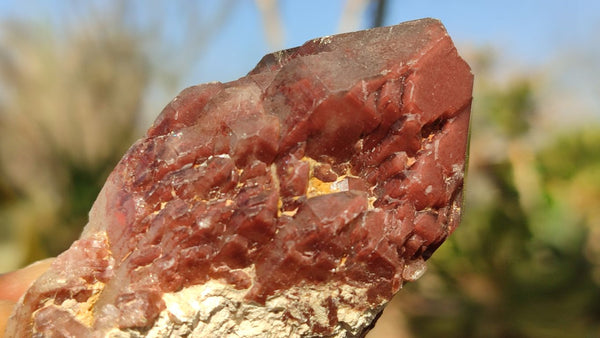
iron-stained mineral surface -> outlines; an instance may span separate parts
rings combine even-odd
[[[299,47],[266,55],[247,76],[229,83],[210,83],[187,88],[169,103],[143,138],[134,144],[112,172],[92,208],[84,233],[23,296],[8,325],[8,336],[68,337],[218,337],[278,337],[317,336],[351,337],[364,335],[387,303],[406,281],[413,281],[425,271],[425,261],[459,224],[460,218],[473,77],[439,20],[424,19],[393,26],[314,39]]]

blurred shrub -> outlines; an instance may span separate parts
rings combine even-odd
[[[0,104],[0,188],[0,219],[3,236],[9,243],[2,243],[8,262],[22,263],[57,254],[70,245],[87,221],[87,213],[107,175],[121,155],[132,142],[135,122],[140,112],[143,95],[148,82],[147,62],[135,37],[122,27],[113,24],[110,29],[97,30],[93,35],[85,34],[86,30],[68,31],[68,35],[61,37],[50,27],[34,27],[12,22],[4,25],[0,58],[0,81],[5,94]]]

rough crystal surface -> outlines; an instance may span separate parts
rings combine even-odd
[[[97,337],[229,336],[253,337],[312,336],[359,336],[365,333],[391,296],[407,281],[414,280],[424,273],[425,261],[459,224],[473,77],[439,20],[424,19],[393,26],[315,39],[299,47],[267,55],[247,76],[231,83],[210,83],[187,88],[169,103],[143,138],[131,147],[109,177],[91,211],[89,222],[79,240],[55,261],[53,267],[30,288],[14,312],[7,331],[9,336],[84,336]]]

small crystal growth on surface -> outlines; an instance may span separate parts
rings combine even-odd
[[[155,337],[212,336],[267,337],[326,336],[348,337],[365,335],[385,305],[406,281],[417,280],[425,271],[425,261],[457,226],[460,220],[473,77],[469,67],[458,54],[442,23],[433,19],[423,19],[392,26],[310,40],[300,47],[266,55],[248,75],[234,82],[201,84],[184,90],[166,106],[146,135],[131,147],[109,177],[90,212],[90,219],[81,236],[25,294],[8,324],[8,336]]]

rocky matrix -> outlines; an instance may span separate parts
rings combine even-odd
[[[364,335],[395,292],[424,273],[425,261],[459,224],[473,78],[469,67],[460,57],[440,21],[424,19],[393,26],[315,39],[299,47],[267,55],[247,76],[231,83],[210,83],[188,88],[169,103],[143,138],[135,143],[113,171],[90,212],[90,220],[82,235],[27,292],[11,318],[7,336],[140,337],[190,336],[277,337],[318,336],[352,337]]]

